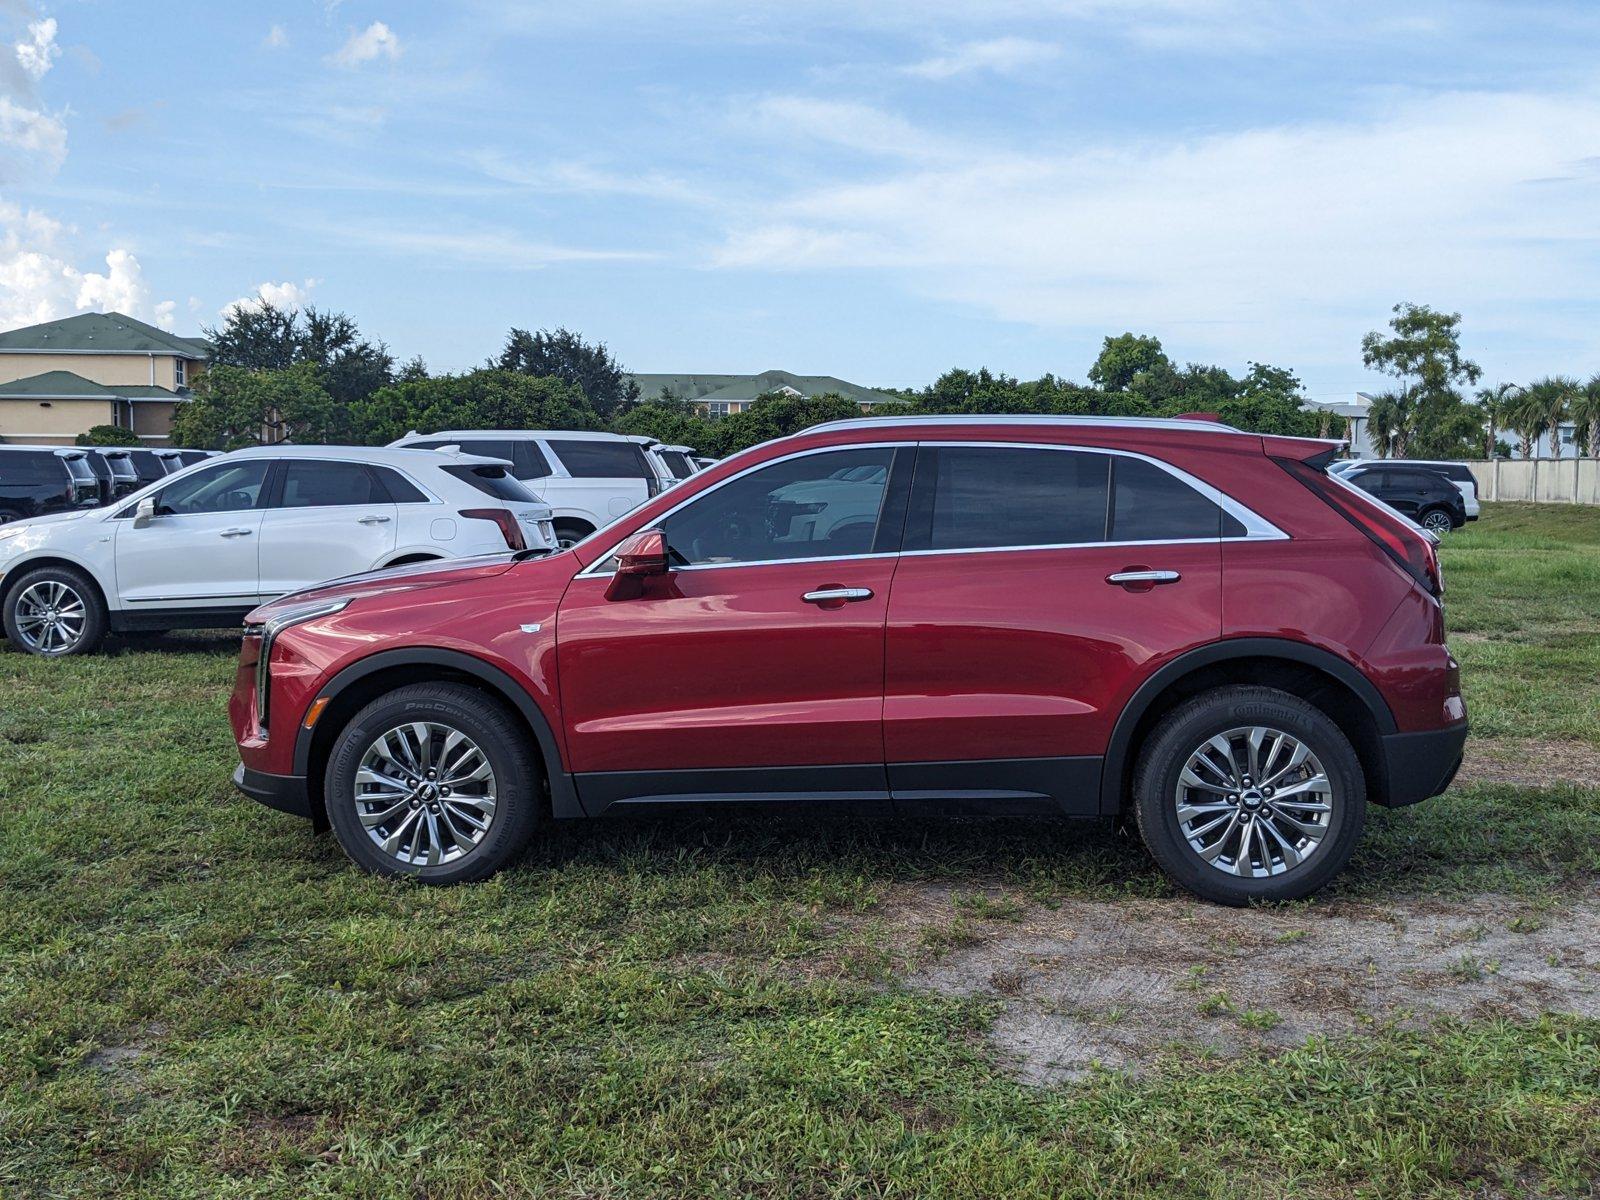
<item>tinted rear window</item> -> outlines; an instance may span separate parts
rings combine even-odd
[[[0,453],[0,483],[13,484],[65,483],[66,472],[55,456],[46,452],[8,452]]]
[[[397,471],[381,466],[368,466],[376,475],[392,501],[400,504],[429,502],[428,498],[423,492]]]
[[[95,478],[94,472],[86,457],[82,455],[70,456],[61,456],[66,465],[69,472],[75,480],[82,482],[94,482]]]
[[[502,467],[485,465],[475,466],[451,465],[444,468],[446,473],[461,480],[480,492],[500,500],[516,502],[534,502],[538,498]]]
[[[676,451],[662,451],[658,453],[674,477],[680,480],[689,478],[695,471],[684,453]]]
[[[1114,499],[1108,538],[1115,541],[1158,541],[1215,538],[1223,534],[1222,511],[1219,506],[1170,472],[1142,459],[1116,456],[1114,466]]]
[[[1105,532],[1110,457],[1099,453],[1000,447],[953,447],[923,450],[917,464],[917,487],[922,490],[931,479],[933,491],[926,542],[927,549],[946,550],[1056,545],[1103,541]],[[927,494],[923,490],[919,508],[927,504]]]
[[[549,444],[571,476],[579,478],[626,478],[649,479],[655,474],[648,464],[640,447],[633,443],[596,440],[550,439]]]
[[[388,502],[388,497],[371,472],[362,464],[307,460],[291,461],[285,464],[280,506],[285,508],[363,505]]]

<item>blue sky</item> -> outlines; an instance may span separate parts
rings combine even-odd
[[[191,334],[235,300],[263,294],[348,310],[403,358],[420,352],[435,370],[472,367],[496,350],[508,326],[567,326],[606,341],[631,370],[732,372],[782,368],[882,385],[917,385],[956,365],[1081,379],[1107,332],[1155,332],[1175,358],[1243,368],[1251,358],[1296,369],[1316,397],[1378,384],[1359,364],[1358,339],[1405,299],[1463,312],[1466,346],[1492,380],[1600,371],[1600,5],[1292,0],[924,0],[920,3],[541,2],[198,4],[0,1],[0,307],[3,325],[116,306]]]

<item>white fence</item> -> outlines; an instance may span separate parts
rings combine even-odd
[[[1592,458],[1500,460],[1467,463],[1476,479],[1479,498],[1486,501],[1530,501],[1600,505],[1600,461]]]

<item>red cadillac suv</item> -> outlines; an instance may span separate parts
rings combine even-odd
[[[1336,444],[1256,435],[1197,420],[977,417],[868,419],[823,425],[723,460],[562,553],[452,561],[343,579],[261,606],[248,621],[230,714],[243,762],[234,778],[248,796],[331,827],[349,856],[367,869],[445,883],[483,878],[509,862],[546,819],[595,817],[616,806],[757,800],[886,801],[908,813],[955,801],[965,810],[1133,816],[1154,859],[1181,887],[1224,904],[1304,896],[1327,882],[1350,857],[1369,803],[1407,805],[1443,791],[1459,765],[1467,729],[1457,665],[1446,649],[1434,539],[1325,470]]]

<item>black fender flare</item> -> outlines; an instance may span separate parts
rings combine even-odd
[[[1187,652],[1161,667],[1134,692],[1117,720],[1108,743],[1101,776],[1100,807],[1103,814],[1113,815],[1120,811],[1122,783],[1137,726],[1156,699],[1168,687],[1195,670],[1229,660],[1273,658],[1313,667],[1331,676],[1349,688],[1369,711],[1381,736],[1395,733],[1397,728],[1392,711],[1375,686],[1356,667],[1328,651],[1294,640],[1265,637],[1227,639]]]
[[[409,647],[373,654],[347,666],[318,691],[318,697],[335,698],[351,685],[373,674],[398,667],[442,666],[474,677],[511,705],[521,715],[535,736],[543,759],[551,793],[553,815],[559,818],[584,816],[571,775],[565,770],[559,744],[549,720],[523,687],[502,669],[465,652],[434,647]],[[295,775],[307,776],[315,731],[301,728],[297,736],[294,755]]]

